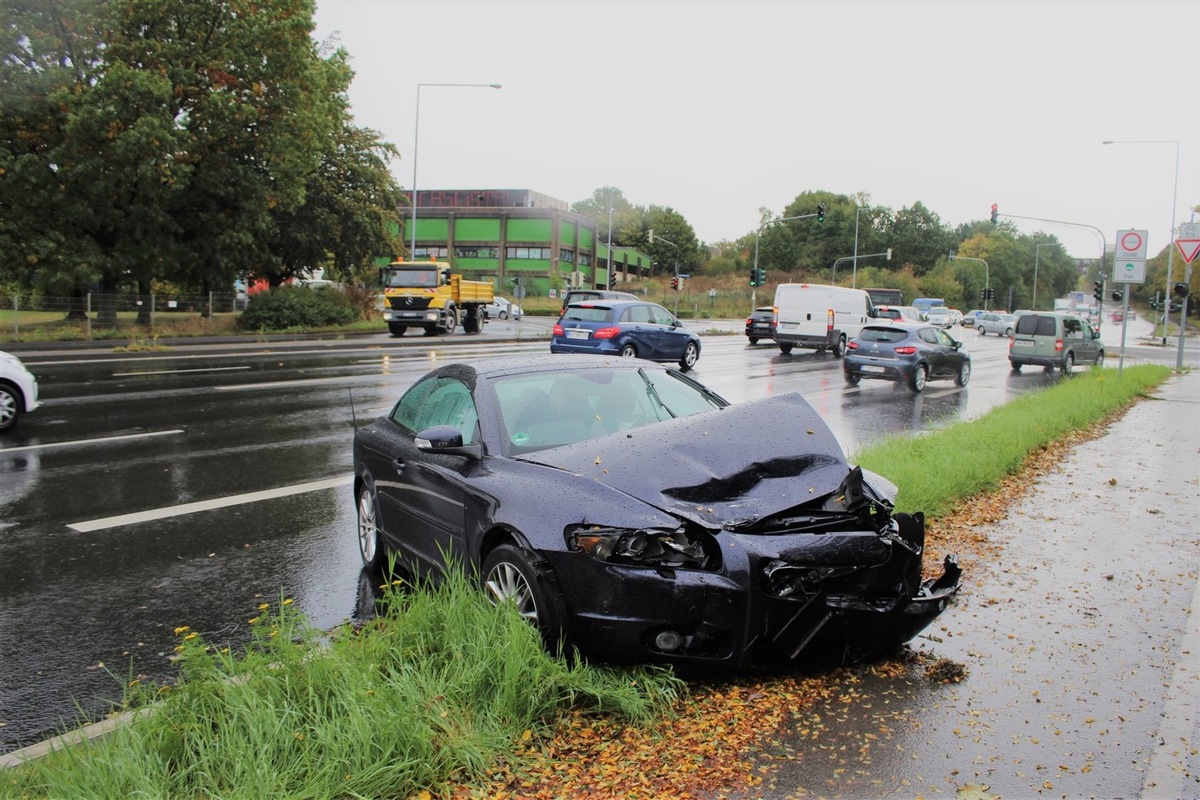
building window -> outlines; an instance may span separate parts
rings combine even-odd
[[[487,246],[463,246],[454,248],[455,257],[460,258],[497,258],[499,255],[499,248]]]
[[[580,254],[579,259],[579,265],[582,267],[590,267],[592,264],[592,258],[590,254]]]
[[[551,248],[545,247],[508,247],[506,250],[506,259],[547,260],[551,258]]]
[[[444,246],[440,247],[419,247],[415,248],[413,256],[414,260],[418,259],[441,258],[446,258],[448,255],[448,248]]]
[[[559,258],[561,263],[574,263],[575,257],[574,251],[566,248],[561,248]]]

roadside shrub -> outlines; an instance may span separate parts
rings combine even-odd
[[[335,289],[316,289],[299,286],[281,286],[251,296],[246,309],[239,320],[239,328],[244,330],[265,331],[275,331],[318,328],[350,324],[358,318],[358,310],[344,293]]]

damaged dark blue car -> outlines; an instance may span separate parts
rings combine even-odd
[[[378,570],[393,552],[400,567],[413,574],[438,574],[450,559],[467,567],[495,602],[513,602],[548,641],[602,662],[653,662],[731,670],[814,662],[848,663],[876,657],[912,639],[941,613],[959,587],[960,572],[954,557],[946,557],[940,577],[922,581],[923,515],[893,513],[894,485],[848,464],[833,434],[809,404],[796,393],[733,405],[678,370],[635,359],[546,356],[445,365],[422,378],[404,394],[390,413],[355,431],[354,462],[359,544],[364,564]]]

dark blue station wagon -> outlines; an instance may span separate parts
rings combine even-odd
[[[682,370],[687,371],[695,365],[700,355],[700,338],[696,333],[684,327],[672,313],[658,304],[637,300],[598,300],[570,304],[553,328],[550,348],[552,353],[612,355],[662,362],[677,362]]]

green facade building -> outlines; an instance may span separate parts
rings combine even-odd
[[[509,291],[520,282],[526,295],[551,296],[570,288],[605,288],[630,289],[640,280],[650,276],[650,257],[631,248],[613,246],[611,258],[605,241],[599,241],[595,222],[570,211],[568,203],[528,190],[418,190],[413,261],[434,258],[451,262],[456,272],[471,280],[492,280],[497,291]],[[412,241],[412,208],[405,218],[404,241]]]

